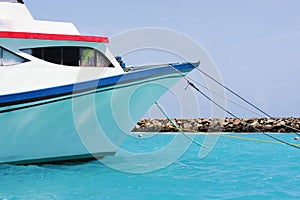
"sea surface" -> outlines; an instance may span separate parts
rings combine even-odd
[[[144,134],[142,138],[134,137],[128,137],[122,148],[128,151],[147,156],[156,155],[155,163],[150,161],[137,164],[138,168],[135,174],[133,170],[129,173],[121,169],[113,169],[98,161],[94,161],[83,163],[68,163],[61,165],[38,165],[22,166],[0,165],[0,199],[8,199],[12,200],[21,199],[111,199],[116,200],[123,199],[127,200],[140,199],[168,199],[172,200],[177,199],[256,199],[300,199],[300,150],[289,146],[261,141],[245,140],[221,136],[209,155],[203,158],[199,158],[200,146],[194,143],[177,159],[167,166],[163,166],[165,162],[156,161],[170,158],[179,153],[175,150],[164,151],[165,146],[172,142],[176,135],[170,134],[150,136]],[[273,135],[292,143],[300,143],[294,140],[295,134],[277,134]],[[270,140],[265,135],[258,134],[227,135],[230,136],[239,136],[264,140]],[[135,163],[136,156],[129,157],[125,159],[115,160],[115,168],[125,163]],[[201,144],[206,136],[201,135],[193,139]],[[151,172],[152,165],[159,165],[158,169]],[[163,155],[152,153],[163,149]],[[142,173],[145,166],[150,172]]]

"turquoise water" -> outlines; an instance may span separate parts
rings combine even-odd
[[[140,174],[133,174],[116,171],[97,161],[78,164],[27,166],[20,166],[0,165],[0,199],[129,199],[230,199],[300,199],[300,150],[283,145],[255,142],[221,137],[211,153],[203,159],[198,159],[199,147],[194,144],[174,163],[164,168],[150,173]],[[142,151],[160,148],[171,140],[174,135],[161,135],[156,137],[139,139],[129,138],[122,147],[132,150]],[[294,135],[275,135],[290,142],[295,142],[293,139]],[[263,139],[269,139],[262,135],[242,135]],[[204,136],[196,136],[198,141],[202,140]]]

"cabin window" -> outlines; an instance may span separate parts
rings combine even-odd
[[[80,65],[86,67],[92,66],[96,66],[96,58],[95,51],[93,49],[87,48],[81,48],[80,51],[80,55],[81,53],[80,57],[81,57],[80,61]]]
[[[26,62],[28,61],[27,59],[23,58],[12,52],[2,47],[0,47],[0,66],[7,66],[14,65]]]
[[[46,48],[41,48],[23,49],[22,51],[40,59],[56,64],[60,64],[69,66],[92,67],[113,67],[113,66],[104,54],[103,54],[99,51],[95,49],[84,47],[44,47]]]
[[[80,56],[80,53],[77,47],[66,47],[64,48],[63,49],[63,65],[74,66],[80,66],[79,64],[80,58],[79,60]]]
[[[43,59],[46,61],[57,64],[62,64],[62,49],[60,48],[54,47],[50,47],[52,48],[44,48],[43,51],[44,51],[43,54]]]
[[[24,4],[23,0],[0,0],[0,2],[7,2],[16,3],[20,3]]]

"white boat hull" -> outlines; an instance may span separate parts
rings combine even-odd
[[[83,160],[96,158],[114,154],[140,118],[169,88],[179,80],[182,76],[169,67],[164,67],[155,69],[141,70],[144,72],[132,72],[115,78],[117,81],[110,82],[112,78],[101,79],[93,82],[76,84],[72,86],[74,92],[64,95],[42,95],[54,89],[50,89],[33,92],[29,99],[23,95],[1,97],[0,124],[1,129],[0,136],[0,163],[24,164],[61,162],[71,160]],[[186,74],[194,68],[191,64],[183,64],[176,66]],[[55,90],[62,91],[61,87]],[[20,98],[12,100],[16,97]]]

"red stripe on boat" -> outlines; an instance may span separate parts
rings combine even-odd
[[[4,31],[0,31],[0,38],[14,38],[31,39],[50,40],[61,40],[74,41],[93,42],[109,43],[108,37],[90,36],[75,35],[57,34],[36,33],[24,32],[16,32]]]

